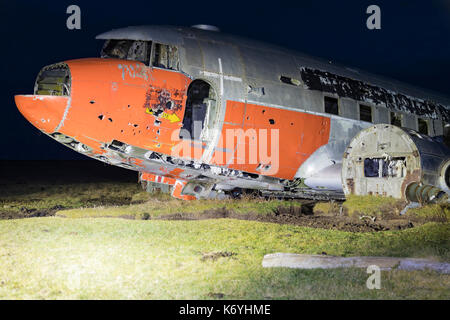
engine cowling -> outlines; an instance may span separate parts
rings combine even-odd
[[[400,199],[408,199],[407,187],[414,183],[422,185],[428,185],[436,187],[449,194],[450,156],[450,150],[439,137],[431,137],[419,133],[413,130],[386,124],[377,124],[361,131],[354,137],[344,153],[342,168],[342,181],[344,194],[390,196]]]

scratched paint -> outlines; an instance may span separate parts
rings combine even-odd
[[[141,78],[145,80],[148,80],[148,76],[146,68],[144,65],[137,63],[133,65],[134,64],[123,64],[119,63],[118,66],[118,70],[119,68],[122,72],[122,80],[125,80],[126,76],[130,77],[131,78]]]
[[[191,80],[182,74],[157,69],[152,70],[139,63],[134,64],[133,69],[129,68],[131,75],[125,67],[119,70],[118,65],[127,66],[131,65],[114,59],[81,59],[67,62],[71,70],[72,76],[72,91],[78,93],[72,96],[71,107],[67,115],[64,126],[60,128],[60,132],[68,136],[73,137],[89,146],[94,143],[92,139],[101,143],[107,143],[118,139],[127,144],[161,152],[169,154],[175,142],[172,141],[172,132],[180,128],[183,116],[187,88]],[[163,112],[155,113],[162,108]],[[90,140],[83,137],[90,137]]]
[[[227,110],[220,140],[213,157],[213,164],[224,165],[230,168],[247,172],[261,174],[268,174],[261,170],[261,165],[270,165],[262,158],[261,144],[257,144],[257,158],[255,162],[250,160],[252,141],[242,136],[234,138],[232,146],[245,145],[242,153],[245,158],[240,160],[239,149],[234,147],[230,148],[226,143],[227,130],[236,130],[241,129],[245,132],[255,128],[257,133],[262,130],[279,130],[279,143],[273,147],[271,139],[267,139],[267,150],[276,150],[279,154],[278,170],[272,175],[277,178],[292,179],[300,165],[317,149],[328,142],[330,129],[330,119],[326,117],[264,106],[233,101],[227,101]]]

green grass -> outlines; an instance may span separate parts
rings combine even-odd
[[[447,204],[432,204],[417,208],[413,208],[408,210],[406,214],[407,217],[413,218],[419,221],[425,221],[423,220],[429,221],[446,222],[450,222],[450,206]]]
[[[0,196],[0,210],[22,213],[22,208],[40,210],[58,210],[55,217],[0,220],[0,299],[294,299],[450,299],[450,276],[428,271],[407,272],[398,270],[382,272],[381,290],[368,290],[365,285],[368,275],[364,269],[299,270],[283,268],[262,268],[261,264],[264,254],[279,252],[322,254],[344,256],[365,255],[433,258],[442,261],[450,261],[450,223],[442,218],[441,207],[427,207],[407,212],[415,217],[423,217],[423,225],[408,230],[370,233],[356,233],[232,219],[219,219],[184,221],[144,220],[169,214],[186,213],[198,216],[209,210],[225,209],[239,214],[254,213],[262,215],[271,214],[281,208],[301,207],[299,202],[274,200],[266,201],[257,199],[181,201],[164,194],[150,195],[141,191],[136,183],[114,183],[101,182],[63,185],[14,185]],[[387,205],[381,199],[348,199],[353,213],[365,210],[385,210]],[[431,215],[436,222],[426,223]],[[330,204],[318,204],[325,210]],[[114,219],[122,216],[131,219]]]
[[[397,271],[382,272],[382,290],[368,290],[364,284],[368,276],[363,269],[301,270],[282,268],[262,268],[261,264],[264,254],[278,252],[287,252],[349,256],[354,255],[378,255],[389,256],[432,257],[449,262],[450,224],[430,223],[419,227],[402,231],[371,233],[355,233],[228,219],[221,219],[194,221],[179,221],[131,220],[107,218],[68,219],[53,217],[0,221],[0,299],[210,299],[218,296],[227,299],[444,299],[450,298],[450,276],[428,271]],[[216,260],[203,258],[216,252],[235,253],[229,257],[220,257]]]
[[[343,205],[346,209],[349,216],[367,215],[372,216],[382,216],[388,214],[393,214],[398,215],[401,210],[403,202],[401,200],[395,199],[391,197],[371,196],[360,196],[350,195],[346,197],[346,200]]]
[[[166,194],[160,194],[155,196],[148,195],[149,199],[140,196],[140,200],[147,200],[145,203],[120,206],[106,206],[90,208],[79,208],[75,209],[58,211],[55,215],[70,218],[101,217],[123,217],[137,219],[146,219],[150,217],[157,217],[164,215],[178,213],[189,213],[199,217],[204,211],[211,210],[225,209],[239,214],[252,213],[256,213],[262,215],[270,214],[280,208],[301,208],[301,202],[276,200],[266,200],[247,198],[236,200],[207,200],[185,201],[174,198]]]
[[[344,213],[352,217],[369,216],[384,218],[391,218],[400,217],[400,213],[406,204],[404,201],[389,197],[373,196],[360,196],[350,195],[342,204],[344,211]],[[418,208],[411,208],[406,212],[405,217],[415,222],[425,223],[428,222],[450,222],[450,205],[446,203],[442,203],[440,204],[430,204],[424,205]],[[339,213],[339,204],[335,202],[320,202],[315,204],[314,209],[314,213],[331,214],[335,214]]]
[[[97,183],[78,183],[55,185],[44,184],[30,185],[12,185],[11,188],[4,190],[0,196],[0,210],[11,212],[20,212],[25,208],[28,210],[48,210],[54,208],[77,208],[108,204],[129,204],[133,200],[133,194],[137,197],[143,193],[137,183],[117,182],[113,183],[109,182],[99,182]]]

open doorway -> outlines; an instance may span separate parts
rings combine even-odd
[[[216,102],[216,95],[214,89],[206,82],[202,80],[194,80],[190,85],[187,92],[187,99],[185,113],[183,121],[183,126],[180,132],[180,138],[185,139],[200,140],[204,141],[208,140],[209,132],[213,129],[217,113]]]

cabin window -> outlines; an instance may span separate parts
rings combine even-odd
[[[390,121],[391,125],[394,125],[400,127],[402,126],[402,115],[398,113],[392,112],[390,114]]]
[[[299,85],[301,84],[299,80],[289,77],[285,76],[281,75],[283,76],[280,76],[280,81],[283,83],[297,86],[301,86]]]
[[[324,98],[325,112],[331,114],[338,115],[339,113],[338,103],[338,99],[331,97],[325,96]]]
[[[419,118],[418,119],[418,132],[422,134],[428,135],[429,134],[428,127],[428,122],[426,120]]]
[[[151,42],[146,41],[132,40],[121,40],[111,39],[106,41],[103,47],[101,54],[101,58],[113,58],[130,60],[139,61],[147,65],[149,64],[150,51],[151,47]]]
[[[179,70],[179,65],[178,50],[176,46],[155,43],[153,49],[152,66],[160,68],[168,69],[173,70]]]
[[[360,104],[359,106],[360,116],[359,118],[361,121],[372,122],[372,108],[369,106]]]

